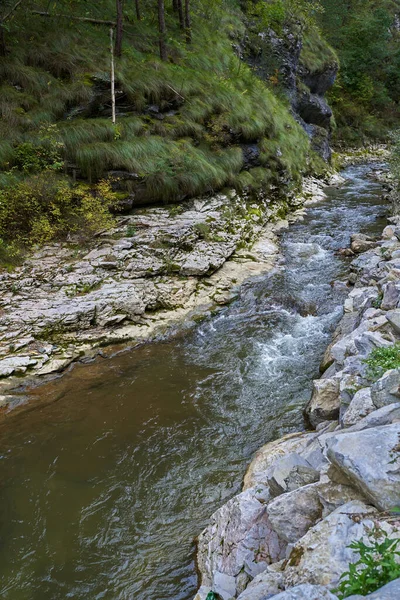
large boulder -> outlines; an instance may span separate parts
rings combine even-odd
[[[298,541],[322,516],[323,507],[318,494],[318,486],[311,484],[275,498],[268,504],[267,511],[271,525],[280,538],[292,543]]]
[[[313,381],[313,392],[310,400],[305,408],[305,414],[313,427],[315,427],[324,421],[337,419],[339,415],[340,404],[339,387],[339,380],[336,378],[327,378]]]
[[[345,433],[331,436],[327,441],[327,455],[330,461],[371,501],[373,505],[382,510],[387,510],[400,505],[400,423],[393,424],[357,432]]]
[[[197,563],[201,576],[201,582],[202,586],[208,587],[221,596],[223,600],[227,600],[238,595],[243,591],[250,580],[265,569],[271,563],[276,562],[283,558],[287,543],[280,539],[272,527],[266,510],[269,497],[269,490],[258,485],[257,488],[251,488],[234,497],[214,513],[207,528],[201,534],[198,541]]]
[[[288,558],[287,565],[284,571],[284,582],[286,588],[306,583],[327,586],[332,589],[337,585],[341,576],[348,568],[349,563],[357,561],[357,554],[348,546],[354,541],[366,537],[369,528],[373,528],[376,510],[360,502],[354,501],[346,504],[336,510],[309,530],[293,547]],[[384,524],[390,533],[394,530]]]
[[[391,281],[383,285],[383,298],[381,304],[381,308],[384,310],[390,310],[394,309],[398,306],[400,299],[400,283]]]
[[[371,394],[371,388],[362,388],[355,393],[342,419],[342,423],[343,427],[349,427],[355,424],[376,409],[376,408],[372,401]]]
[[[400,395],[400,369],[391,369],[385,373],[382,377],[371,386],[371,399],[375,408],[381,408],[384,406],[392,404],[399,401]]]

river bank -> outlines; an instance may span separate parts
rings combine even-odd
[[[267,444],[257,452],[246,473],[242,492],[230,500],[212,515],[210,523],[199,537],[197,558],[202,584],[195,600],[204,600],[211,591],[224,600],[261,600],[272,597],[281,600],[308,599],[338,599],[334,593],[341,576],[360,556],[349,544],[362,539],[366,542],[372,530],[378,538],[400,539],[400,520],[396,513],[400,503],[400,487],[398,442],[400,438],[400,368],[392,368],[377,358],[374,373],[366,360],[377,348],[390,348],[400,342],[400,217],[391,217],[381,236],[374,238],[354,233],[349,248],[341,251],[345,256],[353,256],[347,283],[351,290],[344,304],[344,313],[321,364],[322,378],[314,380],[312,394],[304,410],[310,431],[294,433]],[[399,579],[371,595],[375,600],[398,599]]]
[[[304,217],[304,208],[326,197],[323,190],[326,185],[339,185],[343,180],[333,171],[325,179],[305,178],[300,193],[272,199],[261,194],[257,201],[233,192],[185,202],[179,205],[134,210],[131,214],[117,219],[115,228],[100,233],[89,248],[81,246],[77,241],[47,246],[37,251],[11,272],[3,271],[0,276],[0,408],[7,410],[19,405],[23,400],[14,390],[44,381],[65,370],[74,362],[86,362],[98,355],[109,356],[118,351],[194,325],[200,319],[236,298],[241,285],[247,279],[279,268],[279,235],[292,223]],[[336,164],[340,166],[383,159],[388,153],[383,146],[369,149],[353,150],[336,156]]]
[[[196,199],[176,206],[141,209],[118,219],[114,229],[101,232],[90,248],[81,247],[75,242],[47,246],[37,251],[12,272],[3,271],[0,276],[0,405],[5,409],[17,406],[22,399],[11,392],[21,385],[28,385],[63,371],[76,361],[87,361],[98,355],[110,355],[126,346],[131,347],[194,324],[203,317],[236,297],[242,283],[247,279],[279,268],[279,234],[291,224],[304,216],[304,207],[324,199],[323,186],[341,183],[340,175],[332,174],[326,180],[304,179],[301,193],[273,200],[263,195],[255,201],[232,192],[229,196],[220,194],[210,198]]]

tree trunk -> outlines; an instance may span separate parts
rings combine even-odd
[[[190,44],[192,40],[191,22],[190,13],[190,0],[185,0],[185,25],[186,41],[189,45]]]
[[[5,39],[5,35],[4,28],[2,23],[0,23],[0,55],[1,57],[5,57],[7,53],[7,51]]]
[[[160,56],[161,60],[166,61],[168,57],[167,58],[166,38],[166,34],[165,13],[164,0],[158,0],[158,11],[159,33],[159,42]]]
[[[139,22],[141,19],[140,5],[139,0],[135,0],[135,3],[136,17]]]
[[[116,9],[117,13],[116,30],[115,53],[117,57],[120,57],[122,53],[122,47],[123,25],[123,0],[116,0]]]
[[[111,68],[111,91],[112,113],[112,123],[115,124],[116,122],[116,113],[115,90],[115,76],[114,53],[114,46],[113,33],[113,29],[111,26],[110,31],[110,46]]]
[[[182,0],[176,0],[177,2],[177,8],[179,19],[180,26],[183,31],[185,28],[185,22],[183,9]]]

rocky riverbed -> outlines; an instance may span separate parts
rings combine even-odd
[[[306,416],[313,430],[288,435],[261,448],[256,454],[245,476],[243,490],[213,514],[208,526],[199,537],[197,559],[202,583],[195,600],[205,600],[210,591],[223,600],[264,600],[272,597],[281,600],[338,599],[333,592],[341,576],[359,556],[350,546],[353,541],[367,538],[372,528],[391,539],[400,539],[400,519],[393,510],[400,506],[400,369],[383,370],[379,377],[372,377],[365,360],[374,349],[392,346],[400,341],[400,216],[392,217],[378,240],[359,234],[352,235],[351,247],[341,252],[354,256],[347,284],[350,289],[341,320],[321,366],[322,377],[314,382],[313,393],[305,409]],[[368,597],[375,600],[399,599],[400,580],[396,580]],[[355,600],[364,596],[350,596]]]

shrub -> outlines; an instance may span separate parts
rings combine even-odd
[[[94,188],[87,185],[73,186],[67,178],[56,174],[44,172],[38,175],[33,175],[27,178],[13,186],[0,191],[0,236],[4,243],[20,246],[30,246],[36,243],[44,243],[54,239],[63,239],[69,234],[76,234],[83,238],[91,235],[100,229],[113,225],[113,220],[109,211],[109,207],[116,199],[109,182],[102,180]]]
[[[64,144],[58,141],[57,136],[57,128],[54,124],[40,127],[36,143],[24,142],[18,145],[14,152],[14,165],[19,169],[28,173],[36,173],[45,170],[59,171],[64,165],[63,156]]]
[[[390,539],[385,531],[379,528],[375,527],[369,534],[367,542],[361,540],[352,542],[349,547],[359,553],[360,557],[358,561],[349,565],[349,570],[342,574],[340,582],[335,591],[341,600],[357,593],[364,596],[377,590],[386,584],[400,577],[400,566],[398,559],[400,552],[398,549],[400,543],[400,539]]]
[[[363,362],[367,365],[367,377],[372,380],[378,379],[388,370],[400,367],[400,342],[399,342],[387,347],[374,348]]]

